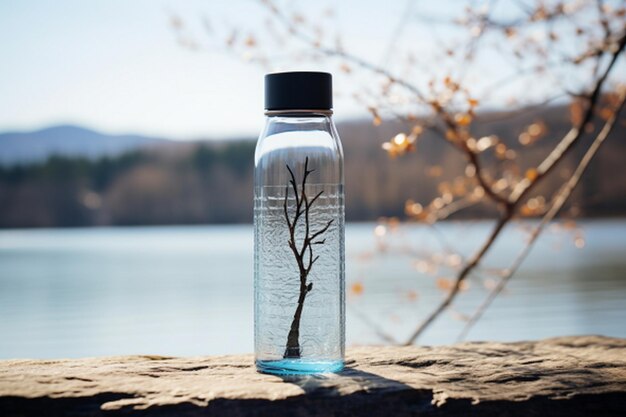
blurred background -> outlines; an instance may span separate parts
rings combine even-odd
[[[455,292],[456,300],[419,336],[418,344],[454,343],[477,309],[482,313],[465,339],[522,340],[574,334],[602,334],[626,338],[626,167],[626,124],[623,114],[625,9],[622,1],[325,1],[91,1],[66,0],[31,2],[10,0],[0,3],[1,60],[0,93],[0,358],[36,358],[134,354],[193,355],[252,352],[253,348],[252,177],[256,136],[263,127],[263,74],[282,70],[319,70],[334,73],[335,115],[346,158],[347,345],[404,342],[448,294]],[[533,190],[521,199],[476,267],[455,287],[456,280],[508,209],[499,196],[508,198],[529,184]],[[596,139],[607,136],[553,220],[550,211]],[[544,174],[545,161],[568,136],[574,145],[557,158],[558,166]],[[510,266],[529,245],[533,245],[519,269]],[[494,295],[493,304],[481,310],[484,299]],[[532,233],[546,219],[535,240]]]

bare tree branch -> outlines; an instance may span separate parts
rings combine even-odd
[[[580,138],[584,131],[584,127],[593,116],[602,87],[615,63],[626,44],[626,33],[620,40],[619,48],[613,52],[611,60],[604,73],[596,82],[593,90],[588,99],[588,106],[582,122],[568,132],[551,153],[541,164],[539,170],[543,167],[542,174],[532,181],[526,180],[525,186],[518,193],[514,190],[507,203],[501,205],[502,213],[493,230],[483,245],[469,261],[457,276],[453,287],[444,299],[432,313],[427,316],[410,336],[405,345],[413,344],[426,328],[430,326],[439,315],[448,308],[459,292],[462,282],[479,263],[494,243],[506,224],[510,221],[523,198],[548,174]]]
[[[492,289],[487,297],[470,318],[464,327],[458,338],[459,341],[464,340],[470,330],[482,316],[486,310],[494,300],[502,291],[510,279],[518,269],[529,253],[546,225],[550,223],[562,208],[579,182],[588,166],[600,147],[610,134],[614,127],[620,113],[624,106],[625,100],[624,95],[622,95],[621,102],[613,115],[605,124],[579,163],[575,171],[554,198],[550,208],[543,217],[541,222],[532,232],[530,238],[525,246],[510,266],[505,272],[496,286]]]

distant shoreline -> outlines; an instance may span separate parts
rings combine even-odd
[[[54,230],[64,229],[69,230],[79,230],[96,229],[100,230],[109,229],[138,228],[136,229],[161,228],[183,228],[206,227],[222,227],[253,226],[253,222],[230,222],[228,223],[198,223],[192,224],[188,223],[168,224],[150,224],[104,225],[70,226],[48,227],[18,227],[14,228],[0,227],[0,232],[11,231]],[[575,219],[559,217],[551,223],[558,223],[564,221],[573,221],[577,223],[597,223],[626,220],[626,215],[585,217]],[[474,223],[490,223],[497,219],[485,217],[483,218],[474,218],[448,219],[439,221],[435,224]],[[358,221],[347,221],[345,224],[355,226],[372,226],[378,224],[378,220],[360,220]],[[403,221],[400,218],[402,227],[430,226],[430,224],[412,221]],[[516,222],[530,223],[530,224],[539,222],[541,218],[537,217],[529,218],[517,219]]]

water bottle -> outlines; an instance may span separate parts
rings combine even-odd
[[[265,126],[258,140],[255,153],[254,198],[255,262],[255,360],[258,371],[280,375],[337,372],[344,367],[345,333],[345,279],[343,151],[332,117],[332,74],[317,72],[285,72],[265,75]]]

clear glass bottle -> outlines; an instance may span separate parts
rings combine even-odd
[[[332,98],[331,76],[326,73],[298,72],[266,75],[266,125],[258,140],[255,155],[254,203],[255,251],[255,356],[257,368],[260,372],[279,374],[309,374],[340,371],[344,364],[345,335],[344,224],[343,151],[332,117]]]

